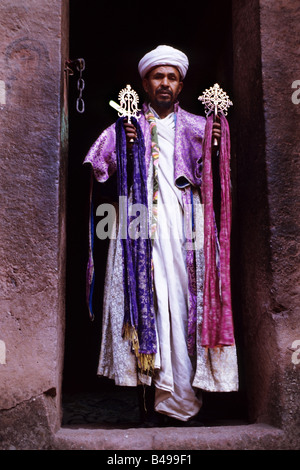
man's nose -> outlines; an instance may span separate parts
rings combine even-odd
[[[169,87],[169,82],[168,77],[164,77],[162,80],[161,85],[166,86],[164,87]]]

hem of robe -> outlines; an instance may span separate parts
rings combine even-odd
[[[152,377],[148,375],[139,373],[137,373],[137,375],[138,376],[129,378],[128,376],[125,376],[127,378],[124,380],[124,375],[121,377],[115,374],[110,373],[111,368],[101,369],[99,368],[97,372],[97,376],[102,377],[100,376],[106,377],[114,381],[116,386],[129,387],[135,387],[142,384],[149,386],[151,385],[152,381]]]
[[[220,384],[220,382],[217,386],[215,383],[208,385],[207,382],[207,378],[205,377],[202,381],[201,378],[199,378],[193,382],[193,387],[194,387],[200,390],[208,392],[237,392],[239,389],[239,384],[237,380],[236,384],[233,380],[233,383],[228,385]]]
[[[137,378],[129,377],[127,375],[124,381],[124,375],[121,377],[115,374],[110,373],[109,369],[102,369],[97,371],[97,376],[101,376],[106,377],[114,381],[115,385],[119,386],[134,387],[138,385],[138,381]]]
[[[193,384],[194,387],[205,392],[210,392],[214,393],[221,392],[227,393],[232,392],[236,392],[240,389],[239,388],[238,386],[234,387],[211,387],[211,388],[204,385],[203,386],[200,384],[195,385]]]
[[[155,406],[154,404],[155,411],[185,422],[197,415],[201,408],[202,404],[202,398],[197,397],[197,391],[194,390],[195,393],[193,403],[190,399],[186,399],[179,397],[176,394],[174,387],[163,385],[153,379],[153,381],[155,388]]]
[[[195,396],[194,406],[192,409],[190,400],[180,399],[180,403],[176,401],[176,398],[172,392],[168,391],[164,391],[160,389],[156,389],[155,400],[155,411],[166,415],[179,420],[185,422],[198,414],[201,408],[202,404],[202,400],[200,400]],[[187,408],[184,413],[178,412],[185,408],[184,403],[187,402]]]
[[[221,350],[210,350],[198,345],[197,356],[197,362],[196,369],[192,384],[196,388],[210,392],[233,392],[239,390],[239,377],[236,346],[235,345],[223,347]]]

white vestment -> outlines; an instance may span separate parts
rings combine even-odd
[[[188,279],[186,267],[186,255],[184,225],[182,198],[182,192],[174,185],[174,148],[175,132],[174,113],[163,119],[156,119],[159,150],[158,179],[159,185],[157,238],[154,242],[153,250],[154,282],[156,301],[157,324],[160,352],[161,366],[154,375],[154,383],[156,387],[155,406],[156,410],[178,419],[185,420],[197,414],[201,405],[195,394],[192,384],[194,375],[194,369],[187,348],[188,294]]]

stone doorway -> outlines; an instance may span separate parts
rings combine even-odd
[[[92,10],[92,18],[77,0],[72,0],[71,17],[71,58],[83,57],[87,60],[85,98],[86,114],[75,114],[76,79],[70,77],[70,145],[68,197],[68,241],[67,292],[65,288],[65,209],[67,146],[67,104],[64,77],[65,62],[68,58],[68,0],[38,1],[16,0],[1,4],[1,53],[0,102],[2,169],[1,177],[2,215],[1,258],[1,369],[0,444],[1,449],[259,449],[295,449],[299,447],[299,278],[299,141],[299,108],[297,83],[300,76],[298,34],[300,18],[299,0],[232,0],[232,17],[229,2],[214,2],[214,8],[184,4],[184,9],[161,10],[156,12],[167,18],[168,38],[162,32],[166,26],[153,15],[146,18],[138,2],[128,2],[136,8],[133,18],[140,29],[146,27],[146,31],[125,54],[118,54],[126,42],[118,27],[129,12],[101,2],[101,11]],[[101,423],[91,427],[80,425],[61,427],[61,393],[63,356],[65,352],[63,399],[66,410],[71,392],[81,393],[86,406],[90,392],[103,400],[110,387],[95,377],[100,340],[100,316],[93,325],[88,321],[84,297],[87,240],[86,236],[89,175],[83,172],[82,161],[87,150],[104,126],[115,119],[115,112],[106,105],[125,82],[137,83],[136,64],[142,53],[153,45],[153,41],[173,43],[189,51],[191,62],[201,64],[201,69],[190,75],[183,104],[189,111],[200,112],[194,97],[215,79],[222,82],[235,102],[230,119],[233,132],[234,234],[234,294],[242,377],[241,398],[244,410],[246,388],[249,424],[240,426],[188,429],[183,433],[174,430],[116,429],[120,424],[114,423],[109,434]],[[212,14],[218,17],[226,27],[208,35]],[[233,59],[226,60],[230,72],[221,65],[224,49]],[[99,262],[105,264],[105,247],[99,247]],[[66,342],[64,347],[65,296],[67,300]],[[224,404],[224,397],[213,396],[220,406]],[[204,54],[208,49],[213,53],[213,61]],[[215,402],[211,410],[219,409]]]
[[[83,114],[77,113],[75,105],[78,92],[76,85],[78,76],[70,77],[69,85],[70,93],[69,103],[70,129],[68,182],[67,278],[66,315],[66,336],[63,393],[63,424],[92,424],[116,427],[127,425],[134,426],[139,422],[138,397],[135,389],[116,387],[111,381],[96,376],[96,372],[101,340],[101,307],[107,248],[107,242],[96,241],[98,274],[95,303],[98,307],[95,320],[90,322],[85,302],[85,274],[88,245],[88,200],[90,176],[88,169],[82,166],[84,156],[101,131],[116,119],[116,112],[107,105],[110,99],[117,100],[118,91],[129,82],[142,98],[143,94],[137,70],[138,59],[149,49],[161,43],[171,44],[186,51],[190,60],[190,66],[181,100],[182,107],[196,114],[203,114],[203,110],[197,98],[202,91],[218,81],[231,97],[233,92],[231,16],[231,1],[219,1],[213,6],[207,5],[196,6],[193,1],[193,15],[188,7],[183,10],[173,6],[162,13],[166,22],[157,19],[155,11],[148,14],[138,1],[131,2],[130,11],[131,24],[136,26],[136,34],[132,31],[127,35],[119,29],[128,13],[128,6],[120,6],[117,11],[112,4],[107,3],[83,9],[81,1],[70,1],[70,59],[84,57],[86,65],[83,75],[86,84],[83,94],[86,109]],[[204,394],[204,409],[208,423],[221,425],[234,422],[238,423],[247,421],[247,409],[243,365],[242,322],[239,314],[238,261],[233,268],[237,343],[239,348],[241,385],[238,393]],[[113,185],[107,184],[103,195],[111,195]],[[150,23],[154,27],[151,36],[147,33]],[[212,33],[211,22],[215,23]],[[233,232],[234,243],[237,235]],[[233,115],[230,122],[234,126]]]

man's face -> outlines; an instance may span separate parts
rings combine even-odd
[[[159,115],[161,110],[164,114],[168,110],[170,113],[173,109],[173,107],[176,100],[183,87],[183,83],[180,78],[180,74],[177,68],[172,66],[158,66],[151,70],[143,80],[143,85],[144,89],[148,95],[151,104],[158,113]]]

